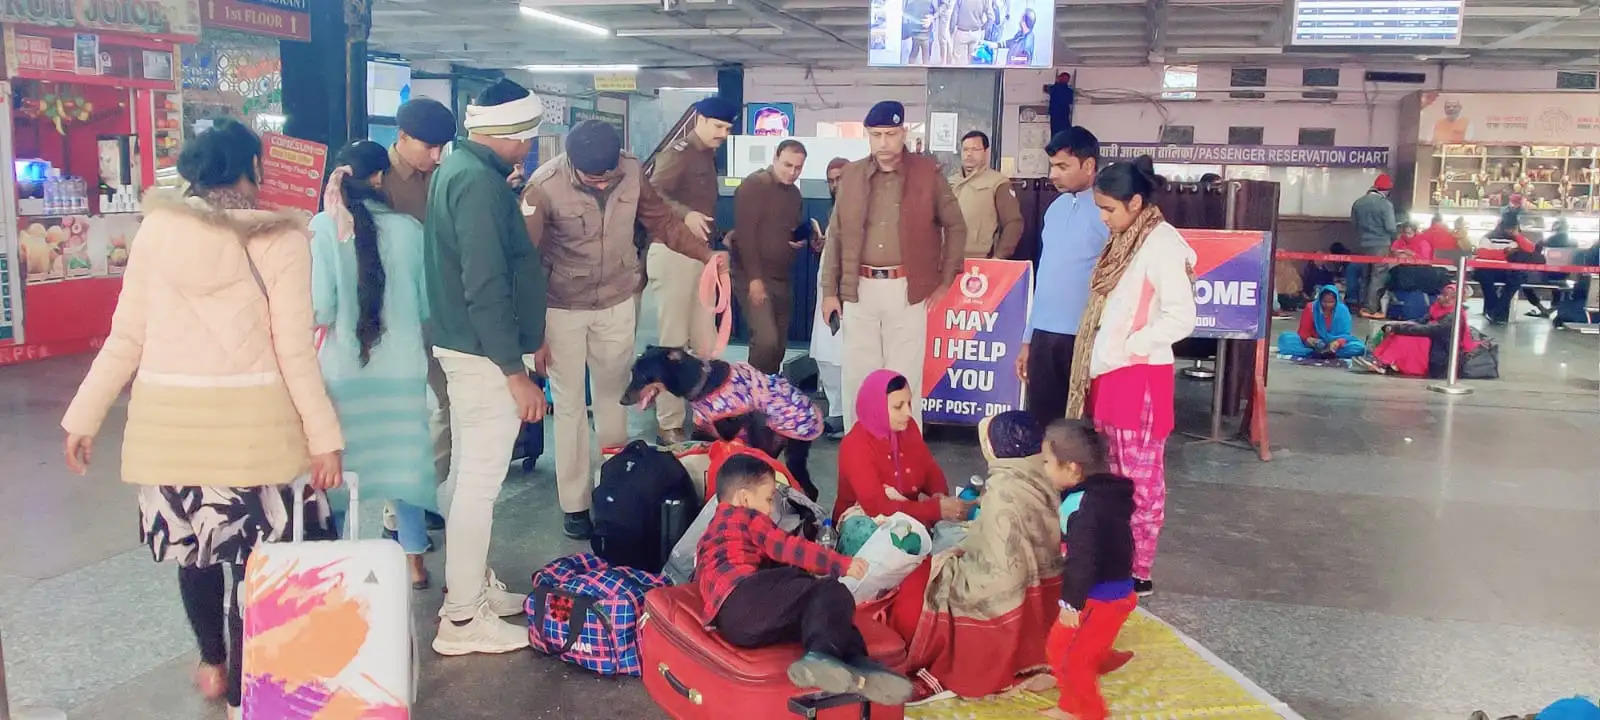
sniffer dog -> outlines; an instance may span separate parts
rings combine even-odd
[[[818,495],[805,466],[811,442],[822,434],[822,417],[810,398],[779,375],[767,375],[747,364],[699,358],[681,348],[650,346],[633,363],[630,381],[621,398],[621,404],[646,409],[662,392],[681,398],[692,408],[697,426],[724,440],[740,439],[776,458],[781,450],[789,471],[813,500]]]

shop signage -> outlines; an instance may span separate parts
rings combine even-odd
[[[199,0],[0,0],[0,22],[92,30],[161,35],[183,42],[191,42],[199,38],[200,27]]]
[[[1147,154],[1157,163],[1181,163],[1227,165],[1305,166],[1354,168],[1388,168],[1391,153],[1387,147],[1332,147],[1206,144],[1176,145],[1153,143],[1106,143],[1101,145],[1100,154],[1102,161],[1128,161]]]
[[[232,29],[248,33],[309,42],[311,24],[309,14],[304,8],[304,2],[298,3],[302,9],[294,9],[295,2],[255,2],[251,0],[201,0],[204,4],[204,23],[208,26]]]
[[[1272,263],[1270,234],[1264,231],[1180,229],[1181,234],[1197,255],[1194,286],[1197,318],[1193,337],[1241,339],[1258,339],[1265,336],[1269,303],[1269,275]]]
[[[1432,145],[1482,143],[1574,145],[1600,145],[1600,95],[1590,92],[1499,93],[1422,93],[1418,141]]]
[[[15,57],[15,67],[20,70],[46,71],[51,69],[51,41],[47,37],[15,33],[14,37]]]
[[[615,127],[626,145],[627,131],[624,115],[603,111],[568,106],[568,127],[575,127],[578,123],[592,119],[599,120]]]
[[[595,90],[599,92],[631,92],[637,89],[636,75],[632,73],[596,73],[593,80]]]
[[[262,168],[263,174],[258,199],[261,206],[273,209],[296,209],[315,214],[318,210],[327,153],[326,145],[274,133],[266,133],[262,135],[263,145]]]
[[[970,259],[964,262],[964,271],[942,296],[929,301],[921,406],[926,423],[975,425],[986,416],[1023,407],[1023,385],[1015,370],[1016,357],[1022,343],[1032,299],[1032,265],[1026,261]]]

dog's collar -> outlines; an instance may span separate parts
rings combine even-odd
[[[704,360],[699,360],[701,366],[702,372],[697,382],[688,392],[685,397],[686,399],[693,400],[699,399],[701,394],[709,380],[712,369],[710,363]]]

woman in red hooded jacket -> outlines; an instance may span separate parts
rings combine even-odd
[[[912,417],[911,409],[912,395],[906,379],[892,370],[880,369],[870,374],[862,384],[857,397],[857,422],[841,442],[839,453],[839,477],[837,498],[833,514],[834,522],[853,505],[859,505],[868,517],[903,512],[930,527],[941,519],[960,520],[968,513],[969,504],[948,494],[947,479],[933,457]]]

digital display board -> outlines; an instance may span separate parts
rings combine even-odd
[[[1454,46],[1460,44],[1463,13],[1463,0],[1296,0],[1291,45],[1410,46]]]

